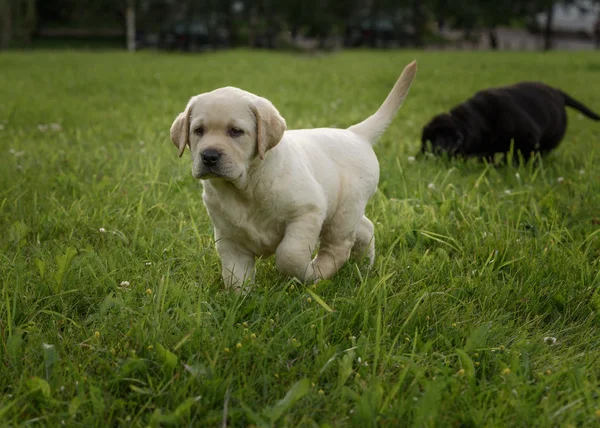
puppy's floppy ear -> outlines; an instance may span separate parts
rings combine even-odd
[[[260,97],[253,101],[250,107],[256,118],[257,130],[257,149],[260,159],[264,161],[265,153],[277,145],[281,139],[286,128],[286,123],[284,119],[270,101]]]
[[[189,145],[189,118],[190,110],[188,105],[185,110],[185,111],[179,114],[173,123],[170,129],[170,136],[173,143],[179,150],[179,156],[180,158],[185,150],[186,145]]]

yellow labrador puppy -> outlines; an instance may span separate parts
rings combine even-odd
[[[283,274],[296,277],[306,282],[329,278],[352,256],[356,258],[366,256],[372,266],[375,255],[374,226],[364,213],[367,203],[376,190],[379,177],[379,165],[372,147],[389,125],[407,95],[417,69],[415,61],[407,66],[378,111],[362,122],[345,129],[322,128],[286,131],[286,122],[275,107],[266,99],[234,87],[227,87],[194,96],[172,124],[170,135],[181,156],[187,145],[192,153],[192,176],[202,181],[204,202],[214,226],[216,247],[222,263],[222,275],[226,286],[238,288],[254,277],[255,257],[275,254],[277,269]],[[319,251],[313,260],[313,254],[319,244]]]

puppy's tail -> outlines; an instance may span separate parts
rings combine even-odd
[[[564,99],[565,105],[566,105],[579,111],[588,117],[594,120],[598,121],[600,120],[600,116],[585,106],[585,105],[574,99],[565,93],[560,91]]]
[[[350,131],[367,140],[374,145],[390,124],[401,105],[408,94],[412,82],[416,74],[417,68],[416,60],[407,65],[391,91],[379,109],[372,115],[363,121],[348,128]]]

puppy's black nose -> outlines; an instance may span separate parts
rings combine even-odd
[[[208,149],[204,151],[203,151],[201,155],[202,160],[204,165],[209,166],[214,166],[219,160],[221,156],[221,153],[213,149]]]

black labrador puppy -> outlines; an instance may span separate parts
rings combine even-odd
[[[572,107],[592,119],[599,121],[600,117],[581,103],[559,90],[538,82],[523,82],[511,86],[489,89],[478,92],[471,98],[447,112],[434,117],[423,129],[421,153],[432,151],[436,154],[446,153],[450,156],[469,157],[492,160],[495,153],[508,153],[514,140],[514,152],[520,152],[525,158],[535,153],[547,154],[559,144],[565,133],[567,122],[566,106]]]

